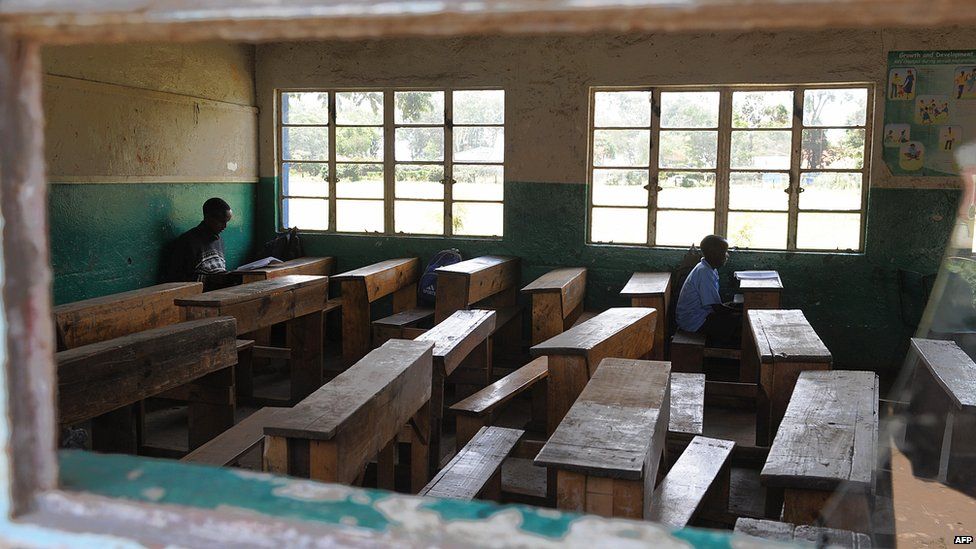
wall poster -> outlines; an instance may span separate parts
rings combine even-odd
[[[963,51],[894,51],[889,53],[887,84],[885,90],[885,111],[882,135],[883,157],[892,174],[919,176],[954,176],[959,174],[954,155],[954,150],[966,140],[976,140],[976,50]]]

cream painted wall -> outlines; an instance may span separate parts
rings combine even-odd
[[[967,49],[976,46],[971,29],[923,30],[839,30],[815,32],[595,35],[586,36],[486,37],[277,44],[258,45],[256,56],[256,90],[261,112],[259,125],[261,176],[274,176],[273,89],[289,87],[408,86],[503,86],[506,91],[506,177],[507,181],[577,183],[586,182],[588,87],[603,86],[733,83],[864,82],[884,83],[887,50],[903,49]],[[881,160],[879,146],[874,152],[873,186],[932,186],[955,185],[955,181],[891,178]],[[875,120],[879,129],[882,121],[882,97],[878,97]]]

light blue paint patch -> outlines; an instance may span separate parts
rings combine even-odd
[[[728,534],[715,531],[687,529],[673,531],[672,534],[675,538],[685,541],[697,548],[702,549],[732,549],[731,538]]]

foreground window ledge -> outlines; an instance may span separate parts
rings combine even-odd
[[[96,533],[146,544],[185,546],[309,546],[375,546],[378,542],[414,546],[488,545],[504,539],[506,545],[532,546],[551,542],[608,545],[627,542],[650,546],[687,541],[699,547],[728,546],[731,535],[686,529],[672,533],[654,523],[605,519],[525,506],[433,499],[283,477],[237,469],[222,469],[120,455],[103,455],[68,450],[60,454],[62,490],[39,494],[35,511],[22,517],[20,522],[73,533]]]

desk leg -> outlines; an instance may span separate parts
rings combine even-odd
[[[370,318],[370,308],[365,285],[362,281],[353,280],[341,282],[342,303],[342,344],[344,360],[349,366],[369,352],[371,335]]]
[[[556,473],[556,506],[559,510],[592,514],[610,518],[619,518],[642,519],[644,515],[644,482],[640,480],[626,480],[592,476],[558,469]]]
[[[429,428],[428,471],[428,478],[432,478],[440,470],[441,448],[441,435],[443,416],[444,390],[445,379],[437,370],[443,367],[435,364],[435,374],[434,372],[430,399],[428,403]]]
[[[630,304],[634,307],[651,307],[657,309],[657,314],[653,347],[651,352],[650,359],[655,360],[665,360],[665,355],[666,337],[668,325],[668,318],[664,296],[656,296],[652,297],[633,297]]]
[[[220,434],[234,425],[235,413],[234,378],[234,367],[228,367],[200,378],[192,384],[194,390],[191,394],[191,399],[188,403],[188,438],[189,450],[192,451]]]
[[[531,339],[532,345],[541,343],[563,332],[563,319],[561,297],[560,293],[536,293],[531,295],[531,331],[532,335]]]
[[[235,372],[234,377],[236,403],[239,404],[249,399],[253,398],[253,347],[239,351],[237,355],[238,361],[234,368]]]
[[[394,436],[380,452],[377,457],[377,488],[391,491],[395,490],[396,450],[398,437]]]
[[[585,358],[577,356],[551,355],[548,360],[549,374],[547,384],[547,434],[551,436],[589,380],[587,366]]]
[[[947,453],[946,478],[947,484],[971,496],[976,498],[976,441],[974,435],[976,431],[976,413],[963,411],[956,410],[952,411],[952,429],[949,447],[943,451]]]
[[[322,359],[323,353],[322,330],[322,321],[323,313],[320,311],[288,321],[287,326],[287,346],[291,350],[290,367],[290,400],[293,405],[308,396],[322,385]]]
[[[430,402],[424,405],[410,421],[410,461],[411,465],[410,476],[411,480],[410,491],[414,494],[419,493],[426,485],[431,477],[428,475],[431,431],[430,418]]]
[[[929,370],[924,365],[918,364],[915,369],[912,386],[912,393],[908,409],[908,419],[906,427],[904,449],[912,464],[912,471],[915,476],[932,479],[938,475],[943,448],[943,440],[948,416],[951,406],[946,395],[933,378]]]
[[[854,492],[809,490],[785,488],[784,495],[783,522],[799,525],[815,525],[870,534],[872,530],[872,516],[870,502],[866,494]]]
[[[141,437],[141,428],[139,414],[140,403],[135,403],[94,418],[91,423],[92,437],[92,449],[97,452],[106,453],[137,454]]]

